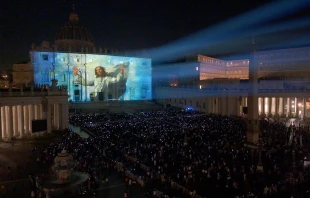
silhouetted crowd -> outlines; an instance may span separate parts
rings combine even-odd
[[[144,187],[147,195],[153,194],[158,197],[258,197],[267,196],[286,197],[302,195],[307,191],[306,185],[309,180],[308,171],[304,164],[304,160],[307,160],[307,148],[309,136],[309,128],[292,126],[288,127],[281,123],[265,121],[260,121],[260,139],[258,148],[245,147],[246,135],[246,123],[241,117],[229,117],[212,114],[201,114],[197,112],[173,109],[163,111],[151,112],[142,112],[134,114],[77,114],[69,117],[70,123],[92,132],[93,136],[85,139],[70,131],[65,136],[62,142],[58,146],[46,152],[56,153],[65,147],[69,153],[73,154],[76,161],[76,170],[86,172],[91,175],[90,183],[91,187],[96,187],[100,181],[105,181],[107,171],[117,170],[126,177],[127,181],[135,180]]]

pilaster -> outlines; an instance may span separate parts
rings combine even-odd
[[[13,115],[13,106],[11,105],[9,106],[8,107],[8,117],[10,118],[9,120],[9,124],[8,137],[11,138],[13,137],[13,126],[14,128],[13,123],[14,118]]]
[[[20,126],[19,131],[20,129],[20,137],[23,137],[24,135],[25,130],[24,121],[24,105],[20,105],[20,119],[19,117],[20,121]]]

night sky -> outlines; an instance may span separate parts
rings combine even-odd
[[[154,47],[163,45],[207,27],[213,25],[244,12],[271,1],[263,0],[256,1],[240,0],[232,0],[228,1],[212,0],[199,1],[193,0],[136,0],[132,1],[126,0],[111,1],[105,0],[78,0],[74,1],[70,0],[29,0],[25,1],[17,0],[0,0],[0,69],[10,68],[14,62],[28,60],[28,52],[32,43],[40,44],[44,40],[48,41],[52,43],[56,34],[59,30],[61,26],[67,23],[72,7],[75,3],[76,11],[79,15],[80,23],[90,31],[94,40],[95,46],[114,48],[121,50],[126,49],[148,49]]]

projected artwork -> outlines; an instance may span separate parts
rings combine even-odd
[[[64,53],[42,52],[33,51],[31,55],[34,71],[34,80],[36,84],[51,84],[51,80],[55,78],[58,82],[59,86],[63,85],[67,87],[69,95],[70,95],[69,100],[76,101],[95,101],[118,100],[147,100],[152,99],[152,92],[151,87],[152,73],[151,60],[142,58],[125,57],[105,55],[85,54]]]

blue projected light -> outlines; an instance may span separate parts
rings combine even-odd
[[[70,53],[44,52],[32,51],[31,55],[34,71],[34,83],[44,85],[51,85],[51,80],[55,78],[58,82],[59,86],[63,85],[67,87],[68,93],[70,95],[69,100],[76,101],[95,101],[118,100],[148,100],[152,99],[151,80],[152,82],[152,72],[151,59],[114,56],[106,55],[84,54]]]

